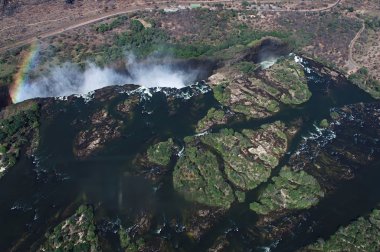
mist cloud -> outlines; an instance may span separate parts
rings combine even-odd
[[[177,67],[173,64],[163,63],[168,61],[151,61],[157,63],[152,63],[148,60],[143,63],[137,62],[133,56],[129,56],[127,60],[128,64],[126,67],[128,73],[120,73],[110,68],[101,68],[90,63],[83,72],[75,65],[71,63],[66,63],[60,66],[53,67],[46,76],[43,76],[29,83],[24,84],[17,96],[17,102],[32,98],[41,97],[51,97],[66,96],[74,94],[85,94],[91,91],[107,86],[129,84],[136,84],[148,87],[168,87],[181,88],[196,81],[199,71],[196,69],[191,69],[186,71]]]

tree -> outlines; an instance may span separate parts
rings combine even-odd
[[[133,32],[139,32],[143,30],[144,28],[143,24],[138,20],[134,19],[131,22],[131,28]]]
[[[242,4],[243,7],[245,8],[249,6],[250,5],[248,1],[243,1]]]

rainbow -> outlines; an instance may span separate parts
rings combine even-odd
[[[20,101],[20,97],[21,91],[23,87],[28,81],[29,77],[28,76],[29,71],[34,67],[36,62],[39,50],[39,46],[38,42],[33,42],[30,47],[29,51],[25,56],[20,66],[18,71],[15,75],[14,77],[14,81],[10,88],[9,92],[13,103],[16,103]]]

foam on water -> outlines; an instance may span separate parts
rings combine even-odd
[[[278,58],[270,58],[266,60],[261,62],[260,63],[262,69],[265,69],[269,68],[277,62]]]

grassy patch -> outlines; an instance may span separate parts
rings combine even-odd
[[[49,232],[45,235],[47,239],[44,244],[40,247],[39,251],[99,251],[99,245],[98,238],[95,232],[94,217],[92,208],[88,206],[82,205],[76,212],[75,214],[56,226],[53,230]]]
[[[188,142],[186,146],[185,151],[178,161],[173,173],[173,183],[175,190],[181,193],[186,199],[210,206],[215,206],[225,208],[229,208],[231,203],[234,201],[234,197],[232,189],[225,181],[219,169],[219,165],[215,155],[208,151],[195,146],[191,143],[191,139],[187,139]]]
[[[11,84],[13,81],[13,77],[17,70],[16,65],[7,63],[1,63],[0,61],[0,85],[4,85]]]
[[[320,127],[324,128],[328,128],[329,127],[329,123],[327,119],[325,119],[321,120],[321,122],[319,124]]]
[[[0,86],[4,85],[8,85],[12,83],[13,81],[13,76],[17,73],[18,69],[18,65],[22,59],[23,54],[22,53],[26,47],[21,47],[19,48],[7,51],[2,55],[0,57]]]
[[[124,25],[125,21],[127,18],[127,16],[119,16],[110,23],[103,23],[96,26],[95,30],[98,32],[102,33],[113,30],[114,29],[123,25]]]
[[[273,183],[269,184],[260,195],[258,201],[250,204],[250,209],[260,214],[267,214],[273,211],[277,211],[287,209],[291,210],[296,209],[306,209],[318,203],[320,198],[324,196],[324,194],[315,178],[303,171],[295,172],[285,167],[280,172],[279,176],[273,178]]]
[[[228,86],[228,83],[222,83],[214,87],[213,88],[213,92],[215,99],[219,102],[224,105],[228,105],[227,102],[229,100],[230,94],[229,90],[225,88]]]
[[[167,141],[158,143],[150,147],[149,148],[147,152],[148,160],[153,163],[164,166],[166,166],[170,163],[170,159],[173,153],[173,149],[174,145],[173,139],[169,138]]]
[[[243,61],[241,62],[240,62],[235,65],[239,71],[240,71],[245,74],[249,74],[254,72],[254,70],[256,70],[259,66],[251,62]]]
[[[362,67],[355,73],[350,75],[348,79],[354,84],[358,86],[369,93],[371,96],[377,99],[380,99],[380,82],[372,77],[369,73],[367,68],[363,67]]]
[[[250,190],[255,188],[261,183],[266,181],[269,177],[271,173],[271,169],[277,166],[280,157],[285,153],[287,146],[287,140],[279,137],[275,132],[284,130],[284,124],[277,122],[270,125],[265,125],[260,129],[255,131],[246,129],[242,133],[236,132],[230,129],[224,129],[217,133],[207,134],[199,138],[203,143],[213,148],[219,152],[224,161],[224,171],[230,182],[243,190]]]
[[[38,145],[38,138],[39,116],[39,109],[37,104],[33,104],[25,110],[18,111],[14,111],[11,115],[0,121],[0,164],[4,169],[0,173],[0,177],[3,175],[7,168],[12,167],[16,162],[19,156],[21,147],[28,143],[30,148],[33,149]]]
[[[145,243],[145,241],[141,238],[136,241],[132,239],[128,232],[128,231],[121,227],[120,228],[118,232],[119,236],[120,246],[126,252],[137,252],[142,250]]]
[[[339,228],[339,230],[327,240],[321,240],[311,245],[302,251],[362,251],[375,252],[380,250],[380,210],[376,209],[371,212],[369,216],[365,217],[360,217],[355,221],[348,225],[349,226]]]
[[[304,74],[303,68],[298,64],[291,59],[282,59],[277,61],[277,63],[270,67],[267,71],[267,75],[269,79],[277,84],[282,91],[280,97],[280,101],[286,104],[300,104],[305,102],[311,97],[311,93],[307,85],[307,81]]]
[[[207,115],[200,120],[197,125],[196,130],[197,132],[201,132],[207,130],[212,126],[217,124],[221,124],[226,123],[227,119],[226,118],[226,114],[223,110],[219,109],[211,108],[207,113]]]

